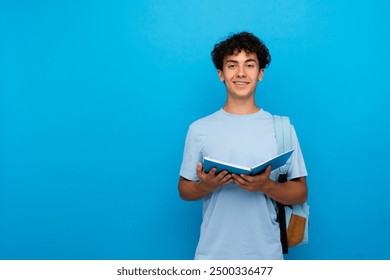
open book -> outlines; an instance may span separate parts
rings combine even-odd
[[[204,157],[203,164],[203,168],[205,172],[209,172],[213,168],[217,168],[216,174],[226,169],[230,173],[241,174],[252,175],[256,175],[264,171],[268,165],[271,165],[271,170],[276,169],[286,164],[286,163],[290,157],[294,150],[293,149],[281,154],[276,156],[268,160],[253,167],[247,167],[225,162],[210,158],[211,157]]]

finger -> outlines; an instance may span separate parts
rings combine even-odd
[[[220,172],[217,176],[216,178],[220,180],[221,180],[226,176],[228,175],[228,171],[227,170],[223,170],[225,171]]]
[[[203,167],[202,163],[199,162],[196,169],[197,176],[200,178],[201,177],[204,175],[203,168]]]
[[[265,172],[263,173],[268,177],[269,177],[271,173],[271,165],[268,165],[266,168]]]
[[[242,177],[235,174],[232,175],[235,183],[239,185],[245,185],[246,182]]]
[[[224,183],[222,184],[225,185],[232,183],[233,182],[234,182],[233,178],[231,177]]]
[[[196,169],[198,171],[196,172],[201,172],[203,168],[203,166],[201,162],[199,162]]]
[[[227,174],[219,181],[224,185],[225,185],[229,183],[233,182],[233,178],[231,174],[227,173],[229,174]]]
[[[249,191],[249,187],[243,184],[242,184],[239,182],[235,180],[234,183],[239,187],[242,189],[247,190],[245,191]]]
[[[215,176],[215,174],[217,169],[216,168],[212,168],[208,174],[213,176],[214,178]]]
[[[252,182],[253,181],[253,177],[251,176],[246,175],[244,174],[240,174],[240,177],[244,179],[245,181]]]

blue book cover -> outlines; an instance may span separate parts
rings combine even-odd
[[[256,175],[264,171],[268,165],[271,165],[271,170],[276,169],[286,164],[292,154],[294,150],[290,150],[257,165],[253,167],[247,167],[225,162],[208,157],[204,157],[203,164],[203,168],[205,172],[209,172],[213,168],[217,168],[216,174],[226,169],[230,173],[241,174],[252,175]]]

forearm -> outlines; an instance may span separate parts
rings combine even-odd
[[[308,195],[307,186],[305,177],[301,177],[287,182],[282,183],[276,182],[269,180],[264,189],[264,193],[273,199],[281,203],[286,205],[299,204],[306,202]]]
[[[191,201],[199,200],[205,197],[215,190],[203,182],[193,181],[188,180],[182,177],[180,177],[178,188],[179,188],[180,197],[184,200]]]

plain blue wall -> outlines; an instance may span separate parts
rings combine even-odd
[[[184,202],[178,197],[177,182],[186,132],[190,122],[218,110],[223,104],[226,95],[209,57],[214,44],[230,33],[245,30],[255,33],[269,46],[273,60],[257,90],[257,104],[272,113],[290,116],[298,133],[309,173],[308,179],[311,210],[310,245],[292,249],[288,259],[390,259],[389,166],[390,44],[389,1],[291,1],[198,1],[192,0],[100,1],[0,1],[0,259],[192,259],[198,238],[201,219],[201,202]]]

